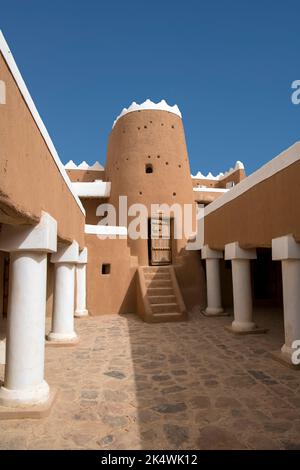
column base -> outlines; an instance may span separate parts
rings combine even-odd
[[[73,346],[77,345],[79,342],[79,338],[75,332],[67,334],[61,333],[50,332],[46,337],[46,346],[49,347],[54,347],[58,346],[62,347]]]
[[[89,315],[89,313],[87,309],[83,310],[76,310],[74,316],[77,318],[85,317]]]
[[[6,363],[6,340],[4,339],[2,340],[0,340],[0,364],[3,365]]]
[[[246,323],[242,323],[233,321],[231,325],[224,326],[226,330],[233,334],[240,335],[259,334],[263,334],[267,333],[268,329],[259,327],[252,322]]]
[[[47,417],[50,413],[57,398],[58,390],[51,388],[48,399],[44,403],[22,405],[14,406],[4,406],[0,405],[0,420],[19,419],[38,419]]]
[[[202,314],[208,317],[216,317],[225,316],[229,316],[229,313],[225,312],[222,307],[218,308],[207,307],[206,309],[202,310],[201,309]]]
[[[296,351],[291,348],[289,348],[284,345],[281,349],[280,351],[273,351],[270,353],[272,358],[283,365],[290,368],[291,369],[296,370],[300,370],[300,364],[294,364],[292,361],[292,353]]]
[[[19,389],[21,390],[13,389],[9,389],[3,386],[0,389],[0,406],[17,408],[19,406],[34,405],[41,404],[45,402],[49,399],[50,390],[48,385],[46,381],[43,381],[42,383],[34,387],[26,389]]]

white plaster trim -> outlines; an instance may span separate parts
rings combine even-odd
[[[23,79],[1,30],[0,31],[0,50],[9,68],[29,110],[54,160],[67,186],[71,192],[74,198],[81,210],[84,215],[85,211],[81,202],[77,195],[73,192],[70,180],[61,161],[45,126],[39,114]]]
[[[223,252],[219,250],[215,250],[211,249],[208,245],[204,245],[204,246],[201,250],[201,255],[202,259],[222,259],[223,257]]]
[[[69,162],[66,162],[68,163],[64,165],[65,169],[69,169],[69,170],[73,169],[77,169],[77,165],[72,161],[74,160],[69,160]]]
[[[226,260],[243,259],[248,259],[248,260],[257,258],[256,251],[256,249],[244,249],[240,247],[238,242],[231,242],[233,243],[226,244],[225,247],[225,254],[224,259]]]
[[[75,164],[73,160],[68,160],[70,161],[65,164],[65,169],[74,170],[85,170],[102,171],[105,169],[104,168],[97,160],[93,165],[89,165],[86,161],[81,162],[78,166]]]
[[[300,259],[300,244],[295,241],[294,236],[290,234],[285,236],[272,239],[272,259],[275,260]]]
[[[140,104],[135,103],[137,102],[132,102],[132,104],[127,108],[123,108],[122,112],[120,114],[116,119],[114,122],[112,127],[114,127],[117,121],[123,116],[128,113],[137,111],[146,110],[157,110],[166,111],[175,114],[181,118],[182,118],[181,112],[180,111],[177,105],[171,106],[164,100],[162,100],[158,103],[155,103],[148,99],[147,100]]]
[[[88,251],[86,246],[82,251],[80,251],[78,259],[78,264],[86,264],[88,260]]]
[[[89,168],[89,166],[86,161],[83,161],[82,163],[78,165],[78,169],[84,170],[88,170]]]
[[[244,170],[244,165],[241,161],[237,161],[234,167],[235,168],[231,168],[227,171],[225,173],[221,172],[218,175],[214,176],[210,171],[206,176],[199,171],[196,175],[191,175],[192,180],[193,179],[200,179],[217,180],[221,180],[228,177],[229,176],[238,170]]]
[[[297,142],[253,173],[233,187],[230,191],[214,201],[207,206],[204,211],[205,216],[215,211],[224,205],[238,197],[256,185],[267,179],[296,162],[300,159],[300,142]]]
[[[90,165],[90,170],[100,170],[100,171],[104,170],[104,168],[97,160],[91,167]]]
[[[127,228],[122,226],[114,226],[96,225],[92,225],[86,224],[85,227],[85,232],[86,234],[107,235],[118,235],[127,236]]]
[[[42,403],[48,400],[50,391],[47,382],[44,380],[42,383],[37,385],[30,388],[20,389],[16,390],[7,388],[3,386],[0,389],[0,405],[17,407],[15,406],[21,406],[32,403],[37,404]]]
[[[80,197],[91,198],[95,198],[104,197],[106,198],[110,196],[111,182],[95,181],[93,182],[73,182],[72,187],[75,193]]]
[[[77,242],[74,240],[71,244],[67,245],[63,245],[58,247],[57,252],[52,254],[51,257],[51,262],[54,263],[76,263],[78,262],[79,254],[79,246]]]
[[[73,342],[78,340],[78,336],[75,331],[71,333],[65,333],[49,332],[48,336],[47,334],[47,339],[48,341],[65,342]]]
[[[6,103],[6,86],[4,81],[2,80],[0,80],[0,105],[5,105]]]
[[[9,252],[20,251],[34,251],[55,252],[57,248],[57,221],[46,212],[42,212],[42,214],[39,223],[35,225],[11,225],[3,224],[0,234],[0,250]]]
[[[229,189],[221,188],[216,188],[210,187],[212,188],[204,187],[194,187],[193,190],[195,192],[210,192],[221,193],[225,193],[230,190]]]

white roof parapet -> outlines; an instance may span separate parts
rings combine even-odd
[[[72,161],[74,160],[70,160],[65,166],[65,169],[77,169],[77,165]]]
[[[89,165],[84,161],[82,163],[78,165],[78,169],[85,170],[89,169]]]
[[[223,188],[205,187],[194,187],[193,190],[195,192],[209,192],[224,193],[230,190],[228,189]]]
[[[235,165],[235,169],[234,167],[235,170],[239,169],[243,169],[245,168],[243,163],[241,161],[237,161]]]
[[[106,198],[110,196],[111,186],[111,182],[105,182],[97,180],[93,182],[73,182],[72,187],[75,192],[79,197],[90,198],[95,198],[104,197]]]
[[[177,105],[171,106],[164,100],[159,101],[161,102],[156,103],[152,102],[149,98],[147,100],[140,104],[135,103],[137,102],[132,102],[132,104],[127,108],[123,108],[122,112],[120,114],[116,119],[114,122],[112,127],[114,127],[117,121],[123,116],[131,112],[145,110],[157,110],[166,111],[175,114],[181,118],[182,118],[182,115]]]
[[[196,175],[191,175],[191,178],[194,179],[204,179],[217,180],[221,180],[226,177],[227,177],[232,173],[238,170],[242,170],[244,169],[244,165],[241,161],[237,161],[234,167],[235,168],[230,168],[229,171],[228,171],[224,173],[220,172],[219,174],[215,176],[210,172],[206,175],[208,176],[203,175],[199,170]]]
[[[104,170],[104,168],[97,160],[91,167],[90,165],[90,169],[93,170]]]
[[[72,161],[74,160],[71,160],[64,165],[65,169],[84,170],[85,170],[103,171],[104,167],[97,161],[92,165],[90,165],[85,161],[81,162],[78,166]]]
[[[127,237],[127,228],[123,226],[116,226],[96,225],[92,225],[86,224],[85,227],[85,232],[86,234],[105,235],[103,236],[112,235],[117,235]]]
[[[71,182],[59,157],[49,134],[41,118],[29,92],[7,43],[0,29],[0,50],[16,83],[21,94],[45,142],[54,161],[66,184],[73,195],[74,198],[80,208],[82,213],[85,214],[85,211],[80,200],[72,190]]]

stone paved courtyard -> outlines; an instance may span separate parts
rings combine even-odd
[[[230,324],[231,318],[206,318],[197,312],[193,313],[189,322],[151,325],[144,323],[134,315],[92,317],[76,320],[76,327],[81,339],[80,344],[73,348],[46,348],[46,378],[49,384],[60,389],[57,401],[49,417],[41,420],[22,420],[0,421],[0,449],[256,449],[300,449],[300,372],[288,369],[269,357],[269,351],[278,350],[283,342],[282,312],[266,311],[255,312],[260,326],[270,327],[269,334],[256,336],[234,336],[224,330],[224,325]]]

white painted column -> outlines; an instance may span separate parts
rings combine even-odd
[[[75,240],[72,244],[60,247],[57,252],[51,256],[51,262],[55,263],[55,273],[52,322],[51,332],[47,336],[48,341],[62,344],[64,343],[77,342],[78,338],[74,328],[74,307],[75,285],[75,264],[78,260],[78,244]]]
[[[14,398],[23,402],[38,401],[43,401],[47,399],[49,394],[48,384],[44,381],[44,357],[46,294],[47,254],[34,252],[15,252],[11,254],[10,267],[10,289],[8,309],[8,320],[7,325],[8,337],[6,354],[5,385],[1,391],[1,398]]]
[[[78,262],[76,266],[76,304],[75,317],[81,317],[88,316],[88,311],[86,308],[86,275],[87,253],[87,248],[84,248],[79,255]]]
[[[224,314],[224,311],[222,307],[221,294],[220,269],[220,264],[219,259],[223,257],[223,253],[221,251],[215,250],[210,249],[208,245],[206,245],[201,249],[202,258],[206,260],[206,271],[207,293],[207,307],[203,313],[208,316],[212,316],[217,315]]]
[[[0,250],[11,251],[10,270],[10,278],[7,329],[6,363],[4,384],[0,390],[0,404],[6,406],[17,406],[42,403],[49,399],[49,387],[44,378],[45,317],[46,305],[47,252],[52,252],[56,250],[57,226],[55,219],[43,212],[40,223],[35,227],[21,226],[3,226],[0,236]]]
[[[233,332],[246,333],[258,329],[253,321],[252,296],[251,284],[250,263],[250,259],[256,259],[256,249],[251,249],[247,250],[241,248],[237,242],[236,242],[225,245],[225,260],[231,260],[232,264],[233,299],[234,307],[234,320],[232,323],[231,328]]]
[[[3,317],[3,306],[4,288],[4,253],[0,253],[0,322]]]
[[[300,340],[300,244],[296,242],[292,235],[289,235],[277,238],[272,240],[272,260],[281,260],[282,268],[283,301],[284,317],[285,343],[281,348],[281,352],[290,363],[291,361],[293,352],[296,350],[292,348],[293,341]]]
[[[4,287],[4,253],[0,253],[0,364],[5,364],[6,344],[6,322],[3,317],[3,309]]]

